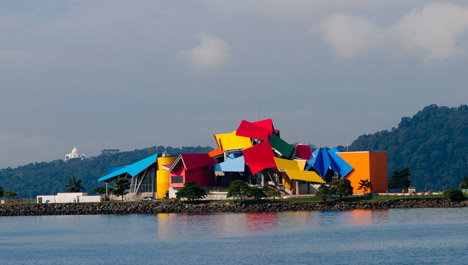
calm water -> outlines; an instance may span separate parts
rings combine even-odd
[[[414,264],[468,264],[468,208],[456,209],[425,209],[363,210],[328,212],[302,212],[194,215],[167,214],[149,215],[123,215],[16,217],[0,217],[0,264],[208,264]]]

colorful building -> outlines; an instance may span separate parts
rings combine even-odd
[[[209,190],[226,190],[230,182],[236,179],[244,180],[251,185],[268,186],[279,190],[285,194],[314,194],[319,186],[343,178],[349,179],[355,193],[359,193],[358,189],[360,180],[371,180],[373,187],[372,192],[387,192],[387,162],[386,153],[376,152],[343,152],[337,148],[320,148],[312,152],[310,146],[299,144],[294,146],[283,140],[280,136],[280,131],[275,128],[271,119],[252,122],[243,120],[235,131],[228,133],[215,134],[214,138],[218,147],[207,154],[182,154],[176,157],[156,154],[130,165],[107,170],[109,174],[98,180],[106,183],[120,177],[131,177],[131,184],[130,193],[142,196],[146,195],[155,198],[174,197],[178,189],[184,186],[185,182],[192,181]]]

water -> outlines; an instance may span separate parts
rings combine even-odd
[[[154,215],[111,215],[77,216],[0,217],[0,264],[207,264],[414,264],[468,264],[468,208],[453,209],[404,209],[319,212],[252,213],[248,214],[228,213],[205,215],[160,214]]]

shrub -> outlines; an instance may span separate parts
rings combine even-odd
[[[333,194],[338,195],[340,200],[344,197],[353,195],[353,187],[351,186],[351,182],[347,179],[338,179],[340,180],[330,183],[330,184],[329,190],[330,188],[330,193]]]
[[[176,195],[176,198],[180,199],[181,198],[185,198],[190,201],[198,200],[204,198],[207,194],[205,190],[192,181],[189,181],[185,183],[183,188],[179,189]]]
[[[452,189],[446,190],[443,194],[445,198],[449,198],[453,201],[455,201],[459,202],[465,200],[466,198],[463,193],[460,190],[453,188]]]
[[[228,190],[227,197],[232,197],[236,202],[239,198],[241,201],[245,201],[246,198],[250,196],[250,192],[251,192],[250,188],[247,183],[246,183],[241,180],[235,180],[230,183]]]
[[[321,198],[322,201],[324,202],[332,195],[329,186],[325,184],[323,184],[318,188],[318,192],[315,195],[316,197]]]

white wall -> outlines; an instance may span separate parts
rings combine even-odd
[[[59,203],[74,203],[78,202],[78,198],[80,197],[87,196],[87,193],[77,192],[73,193],[58,193],[57,196],[56,202]]]
[[[68,203],[89,202],[101,202],[102,200],[101,196],[88,196],[87,193],[83,192],[79,192],[77,193],[59,193],[56,195],[41,195],[37,196],[37,203],[46,203],[48,200],[48,203]]]
[[[38,196],[37,197],[37,203],[46,203],[46,201],[50,201],[47,203],[55,203],[56,201],[56,196],[54,195],[40,195]]]
[[[102,200],[102,197],[98,195],[96,196],[80,196],[79,198],[79,202],[82,203],[99,202],[103,201]]]

